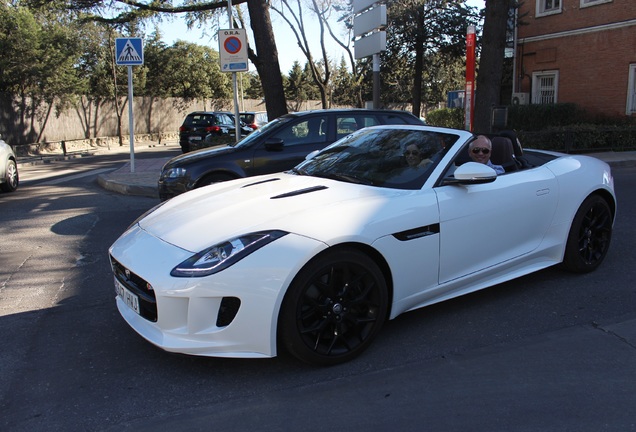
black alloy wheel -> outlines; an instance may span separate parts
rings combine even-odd
[[[366,349],[382,327],[387,315],[388,292],[384,276],[376,263],[362,252],[351,248],[337,250],[328,252],[313,260],[302,269],[292,283],[284,299],[279,320],[279,333],[282,344],[286,350],[299,359],[313,365],[329,366],[349,361]]]
[[[609,249],[612,234],[613,216],[607,201],[598,195],[590,195],[582,204],[574,217],[567,241],[563,263],[563,267],[569,271],[581,273],[593,271],[602,263]]]

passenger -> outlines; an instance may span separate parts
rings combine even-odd
[[[404,152],[404,156],[407,163],[409,167],[413,168],[417,168],[426,166],[432,162],[429,158],[423,159],[422,153],[416,144],[409,144],[406,148]]]
[[[490,167],[494,169],[497,175],[504,174],[505,172],[504,168],[500,165],[493,164],[490,160],[490,154],[492,149],[492,145],[490,139],[483,135],[479,135],[476,139],[469,144],[469,154],[472,160],[476,162],[485,164]]]

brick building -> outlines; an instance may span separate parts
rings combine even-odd
[[[518,14],[520,24],[517,31],[517,49],[515,55],[515,72],[516,80],[513,86],[513,103],[574,103],[592,113],[614,116],[636,116],[636,0],[524,0],[521,4]]]

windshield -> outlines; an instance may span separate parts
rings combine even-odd
[[[323,150],[314,157],[298,165],[293,171],[297,174],[328,178],[381,187],[400,189],[420,189],[438,162],[459,137],[453,134],[434,132],[429,130],[405,128],[380,128],[363,129],[346,137]]]
[[[282,116],[266,124],[260,128],[255,130],[248,135],[237,143],[229,144],[231,146],[240,147],[244,147],[249,146],[253,143],[257,142],[262,135],[269,132],[272,129],[277,127],[281,124],[285,123],[293,119],[295,117],[287,116]]]

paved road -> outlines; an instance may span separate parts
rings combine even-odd
[[[636,250],[632,247],[636,232],[636,168],[626,167],[614,169],[620,206],[612,247],[605,263],[595,273],[578,276],[550,269],[460,298],[403,315],[388,324],[369,350],[353,362],[330,368],[309,368],[286,356],[265,360],[209,359],[163,353],[141,339],[120,318],[114,306],[112,280],[105,250],[129,223],[158,200],[114,193],[97,186],[95,172],[89,176],[67,173],[28,183],[14,194],[0,194],[0,337],[0,430],[19,431],[217,430],[222,431],[272,430],[430,431],[636,431],[636,288]],[[121,162],[96,165],[95,170],[121,166]]]

